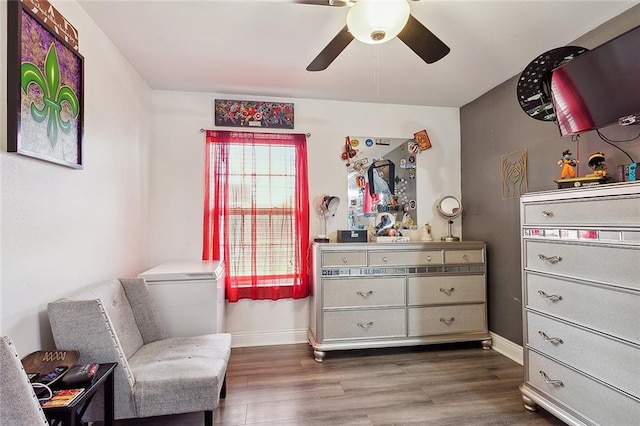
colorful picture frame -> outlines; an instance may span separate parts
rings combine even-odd
[[[286,129],[294,129],[294,103],[285,103],[262,101],[223,100],[215,99],[215,126],[236,127],[269,128]]]
[[[84,118],[84,58],[33,11],[21,1],[9,0],[8,6],[7,87],[7,151],[12,152],[77,169],[83,169],[82,141]]]

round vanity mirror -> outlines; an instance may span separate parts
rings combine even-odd
[[[461,203],[456,197],[452,196],[445,196],[440,200],[436,206],[439,213],[443,218],[448,219],[448,235],[440,239],[443,241],[460,241],[460,238],[452,235],[452,229],[453,220],[461,215],[463,208]]]
[[[462,206],[460,202],[456,197],[452,196],[443,197],[437,205],[437,208],[440,214],[445,218],[457,218],[462,212]]]

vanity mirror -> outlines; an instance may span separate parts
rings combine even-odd
[[[363,229],[373,229],[376,225],[376,219],[380,213],[389,213],[386,217],[406,228],[417,225],[416,176],[416,157],[418,151],[412,153],[412,147],[415,143],[414,139],[397,138],[350,137],[351,146],[357,150],[357,156],[351,158],[347,167],[348,193],[348,229],[352,230]]]
[[[460,201],[456,197],[452,196],[445,196],[440,200],[436,206],[439,213],[442,217],[448,220],[448,235],[440,239],[443,241],[449,242],[456,241],[460,241],[460,238],[452,235],[452,228],[453,220],[461,215],[463,209]]]

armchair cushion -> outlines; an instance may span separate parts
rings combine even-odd
[[[134,390],[134,396],[139,416],[145,417],[172,413],[173,402],[177,399],[181,399],[184,412],[193,412],[210,410],[218,404],[219,395],[226,370],[226,364],[230,354],[231,339],[229,334],[215,334],[202,336],[179,338],[170,338],[145,345],[129,359],[129,364],[136,379]]]

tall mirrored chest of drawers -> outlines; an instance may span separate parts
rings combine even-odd
[[[308,336],[316,361],[322,362],[327,351],[336,350],[374,348],[468,341],[480,341],[487,350],[492,343],[487,329],[486,299],[486,251],[484,242],[464,242],[439,243],[311,243],[311,316]]]
[[[592,425],[623,426],[640,424],[640,183],[628,182],[608,185],[525,194],[521,199],[523,311],[524,335],[524,381],[521,390],[525,408],[535,410],[538,404],[570,425]]]

